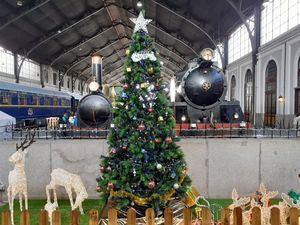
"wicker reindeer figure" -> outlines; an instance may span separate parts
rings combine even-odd
[[[9,185],[7,190],[9,206],[11,213],[11,223],[14,224],[13,213],[13,207],[14,199],[17,194],[19,194],[20,209],[21,211],[23,210],[22,199],[22,195],[24,195],[25,205],[25,210],[28,210],[28,205],[27,184],[27,180],[25,170],[25,157],[27,153],[27,148],[34,142],[35,132],[34,130],[33,133],[31,133],[27,132],[24,141],[22,141],[20,145],[16,144],[16,152],[9,157],[9,161],[15,164],[14,168],[13,170],[9,172],[8,181]],[[28,139],[28,135],[31,134],[31,137],[29,141]]]
[[[47,202],[46,206],[50,208],[51,205],[58,208],[56,189],[57,186],[61,186],[65,187],[67,193],[69,198],[72,210],[79,208],[79,209],[82,215],[83,213],[82,203],[88,196],[88,194],[79,175],[73,174],[66,171],[62,169],[58,168],[59,169],[54,169],[51,174],[51,179],[50,184],[46,186]],[[51,203],[50,194],[50,190],[52,189],[53,190],[54,198],[54,203]],[[75,204],[73,201],[72,192],[72,188],[76,194]]]

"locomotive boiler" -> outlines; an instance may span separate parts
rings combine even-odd
[[[175,104],[175,114],[177,123],[186,122],[196,123],[197,122],[209,122],[213,123],[217,122],[226,123],[239,123],[245,119],[238,100],[230,101],[225,100],[225,97],[227,89],[227,83],[226,78],[222,70],[214,65],[212,61],[213,55],[213,51],[210,49],[204,49],[201,53],[201,57],[193,60],[189,63],[184,70],[176,74],[176,85],[177,93]]]

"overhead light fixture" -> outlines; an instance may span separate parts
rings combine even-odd
[[[142,2],[140,1],[137,2],[137,7],[140,8],[143,6]]]
[[[160,65],[163,66],[164,64],[164,62],[162,61],[160,61]]]
[[[59,34],[62,32],[60,29],[56,32]]]
[[[82,51],[82,48],[80,46],[79,51]]]
[[[19,0],[17,2],[18,7],[19,6],[23,6],[23,1]]]
[[[183,122],[187,121],[186,120],[186,116],[184,115],[182,115],[181,120]]]

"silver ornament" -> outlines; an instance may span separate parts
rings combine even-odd
[[[175,183],[173,186],[174,189],[178,189],[179,187],[178,183]]]

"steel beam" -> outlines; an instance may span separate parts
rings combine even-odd
[[[25,9],[20,12],[14,14],[10,14],[10,16],[6,18],[6,22],[5,20],[5,18],[3,23],[1,23],[0,27],[0,31],[7,27],[9,25],[16,21],[32,12],[37,9],[51,1],[52,0],[44,0],[42,1],[36,5],[31,8],[26,7]]]
[[[214,46],[220,55],[222,59],[222,56],[221,49],[220,49],[215,41],[210,34],[198,25],[189,19],[182,15],[178,13],[173,10],[172,10],[160,3],[155,0],[150,0],[154,3],[162,8],[163,8],[168,11],[180,18],[186,21],[191,24],[195,27],[209,39]],[[222,60],[223,62],[223,59]],[[223,68],[223,65],[222,66]]]

